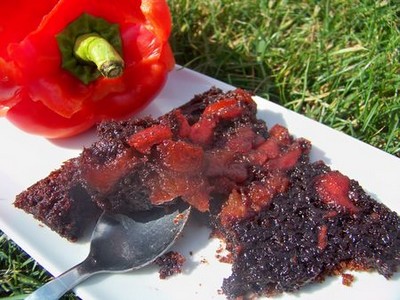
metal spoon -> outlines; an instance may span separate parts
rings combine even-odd
[[[181,205],[175,205],[167,210],[163,209],[154,209],[147,212],[138,213],[131,217],[119,214],[103,213],[99,219],[92,235],[89,255],[84,261],[59,276],[41,287],[27,297],[26,300],[51,300],[58,299],[69,290],[92,275],[105,272],[123,272],[141,268],[149,264],[166,252],[176,239],[181,232],[189,216],[190,211],[190,207]]]

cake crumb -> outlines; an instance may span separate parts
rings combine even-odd
[[[217,258],[219,262],[223,263],[232,264],[234,262],[233,255],[230,253],[229,253],[225,255],[221,255],[217,254],[216,257]]]
[[[232,264],[234,260],[233,257],[232,253],[226,249],[226,244],[221,241],[221,243],[218,248],[217,248],[215,257],[219,262],[224,263]]]
[[[165,279],[175,274],[181,273],[182,271],[183,264],[184,264],[186,260],[184,256],[183,255],[179,253],[174,251],[170,251],[161,256],[155,260],[155,264],[156,264],[160,267],[159,274],[160,279]]]
[[[346,286],[352,286],[350,285],[354,282],[354,278],[355,279],[353,275],[345,273],[343,273],[342,276],[342,284]]]
[[[208,264],[208,262],[206,258],[202,258],[200,262],[204,264]]]
[[[174,224],[178,224],[183,221],[186,216],[185,214],[181,213],[182,214],[178,214],[174,219],[174,221],[173,219]]]

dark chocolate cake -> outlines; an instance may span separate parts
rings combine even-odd
[[[232,275],[223,281],[223,291],[231,300],[244,295],[273,295],[283,292],[292,292],[309,283],[322,281],[326,276],[342,274],[347,270],[376,270],[388,279],[396,272],[400,262],[400,220],[397,214],[369,197],[356,181],[349,179],[336,171],[332,171],[322,162],[310,163],[302,161],[289,173],[290,188],[284,193],[277,195],[271,202],[269,206],[252,217],[234,223],[227,228],[221,227],[234,255]],[[344,196],[342,203],[336,200]],[[325,185],[326,190],[322,190],[321,185]]]
[[[89,226],[93,225],[102,212],[93,201],[87,201],[90,197],[85,187],[86,185],[81,176],[79,169],[79,159],[73,158],[63,164],[61,168],[52,172],[47,177],[30,187],[18,196],[15,202],[15,206],[23,209],[61,235],[71,240],[75,240],[83,235],[85,231]]]
[[[222,288],[228,299],[239,299],[256,295],[274,295],[284,292],[292,292],[309,283],[323,280],[327,275],[342,274],[348,269],[375,270],[387,278],[391,277],[400,264],[400,217],[384,205],[374,200],[353,180],[321,162],[310,162],[311,142],[301,138],[294,139],[285,127],[278,124],[268,129],[264,121],[257,119],[257,107],[250,94],[240,89],[226,92],[213,88],[195,97],[186,104],[156,119],[150,118],[103,122],[98,127],[98,141],[84,150],[80,156],[65,163],[61,168],[17,196],[15,205],[30,213],[61,235],[71,240],[78,240],[90,220],[94,221],[102,210],[127,213],[150,209],[155,206],[168,205],[177,201],[186,201],[199,211],[210,215],[211,225],[227,243],[233,262],[232,275],[224,280]],[[346,285],[352,281],[346,277]]]
[[[181,273],[182,271],[183,265],[186,260],[184,256],[178,252],[174,251],[169,251],[156,259],[154,263],[158,265],[160,267],[159,274],[160,279],[165,279],[175,274]]]

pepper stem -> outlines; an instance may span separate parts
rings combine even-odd
[[[94,33],[80,35],[75,41],[74,50],[75,55],[84,61],[91,62],[95,64],[102,75],[108,78],[114,78],[122,75],[124,67],[124,61],[118,53],[110,43],[99,35]]]

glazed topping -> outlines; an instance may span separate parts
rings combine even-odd
[[[265,141],[255,149],[251,151],[250,152],[248,156],[250,163],[257,165],[262,165],[268,161],[269,160],[277,157],[280,153],[280,151],[278,141],[272,138],[269,138],[269,139]]]
[[[237,90],[235,94],[228,94],[217,98],[187,115],[184,108],[175,110],[156,121],[140,128],[125,137],[125,146],[111,155],[104,155],[113,158],[107,162],[101,162],[101,150],[93,154],[94,158],[86,159],[84,174],[90,186],[100,192],[106,192],[130,172],[136,172],[141,178],[139,184],[147,194],[152,205],[162,205],[179,197],[203,212],[209,210],[209,202],[213,195],[222,195],[227,199],[219,217],[226,226],[234,222],[252,215],[268,205],[277,194],[285,192],[288,187],[287,173],[292,169],[305,153],[309,152],[310,142],[300,139],[293,139],[286,128],[276,124],[268,133],[264,124],[259,123],[255,116],[256,110],[250,95]],[[115,207],[123,207],[122,200],[116,199]],[[119,148],[112,145],[111,149]]]
[[[266,168],[271,169],[288,170],[292,168],[293,168],[300,158],[303,152],[299,143],[295,143],[291,145],[290,146],[286,151],[279,154],[278,157],[274,158],[267,162],[266,163]]]
[[[222,226],[228,229],[232,224],[255,215],[268,206],[274,197],[280,193],[284,193],[289,186],[289,181],[287,176],[284,173],[278,172],[265,177],[261,180],[252,182],[246,187],[241,189],[241,191],[233,190],[228,199],[224,204],[219,215],[219,220]]]
[[[110,191],[119,180],[124,176],[133,168],[140,163],[140,159],[134,156],[131,149],[127,148],[118,147],[118,145],[106,145],[103,143],[98,143],[91,148],[85,149],[81,156],[82,158],[81,163],[82,173],[91,188],[103,193]],[[104,149],[109,149],[113,149],[110,151],[104,151]]]
[[[155,205],[161,205],[180,197],[201,211],[207,211],[209,207],[210,194],[219,188],[210,183],[210,177],[217,176],[224,176],[236,183],[245,181],[248,175],[247,170],[247,163],[236,161],[235,154],[240,153],[247,153],[253,146],[253,142],[257,136],[250,125],[242,126],[232,133],[219,137],[218,134],[236,127],[235,120],[247,112],[248,101],[234,98],[223,98],[204,107],[198,119],[190,123],[180,109],[173,110],[166,118],[160,120],[160,124],[152,125],[127,137],[127,142],[142,160],[146,160],[149,171],[144,174],[143,184],[149,191],[150,201]],[[216,140],[224,146],[216,149],[215,144]]]
[[[207,145],[211,143],[214,136],[214,131],[217,124],[217,120],[214,118],[209,117],[211,118],[203,118],[192,126],[190,130],[189,136],[191,141],[196,144],[203,145]]]
[[[315,184],[315,188],[322,202],[337,209],[337,210],[341,211],[343,210],[352,214],[358,212],[359,210],[351,200],[349,197],[350,181],[348,177],[344,175],[337,171],[331,171],[327,173],[319,176],[316,180]]]
[[[150,127],[138,132],[134,134],[128,139],[128,143],[135,149],[141,153],[145,154],[149,154],[152,146],[156,145],[160,143],[165,140],[172,138],[172,133],[170,127],[163,125],[154,125]]]
[[[240,299],[257,295],[273,296],[282,292],[292,292],[311,282],[323,280],[327,275],[342,273],[344,269],[375,269],[387,278],[396,272],[400,263],[400,220],[397,214],[369,197],[356,181],[330,169],[321,160],[311,164],[308,156],[311,146],[307,140],[293,138],[285,127],[276,124],[268,132],[265,123],[256,118],[256,108],[249,95],[240,90],[226,93],[213,89],[178,109],[155,120],[150,118],[107,123],[100,128],[100,140],[85,150],[80,157],[69,161],[60,170],[53,173],[17,199],[16,206],[31,212],[61,234],[73,239],[80,235],[85,221],[97,219],[100,209],[126,213],[152,209],[156,205],[166,205],[176,198],[181,198],[201,212],[209,211],[210,220],[218,236],[225,239],[232,264],[232,275],[225,279],[221,290],[230,299]],[[165,277],[179,271],[184,259],[179,255],[172,253],[156,261],[161,267],[161,276]],[[344,284],[350,284],[352,277],[344,274]],[[87,215],[93,208],[91,198],[96,205],[94,213]]]
[[[198,146],[182,141],[177,141],[167,140],[156,147],[160,155],[160,159],[165,166],[170,169],[174,171],[185,173],[192,173],[201,172],[203,166],[204,156],[204,152],[202,148]]]
[[[320,226],[320,227],[318,230],[318,242],[317,247],[322,251],[326,248],[328,241],[328,226],[324,224],[325,225]]]
[[[145,184],[151,191],[150,199],[153,204],[159,205],[172,200],[177,197],[181,197],[186,201],[194,206],[201,211],[208,211],[209,194],[209,187],[202,173],[204,161],[204,153],[201,147],[182,141],[166,140],[156,147],[156,157],[154,160],[154,171],[147,179]]]
[[[232,119],[236,117],[238,117],[242,115],[243,109],[240,105],[240,102],[236,99],[230,98],[232,99],[225,99],[221,101],[216,102],[206,107],[206,108],[203,113],[203,116],[207,117],[209,116],[214,118],[225,119]]]
[[[184,115],[183,115],[181,110],[179,109],[175,109],[171,114],[175,121],[177,125],[176,126],[177,135],[181,138],[187,138],[189,135],[191,131],[191,128],[188,121]]]

